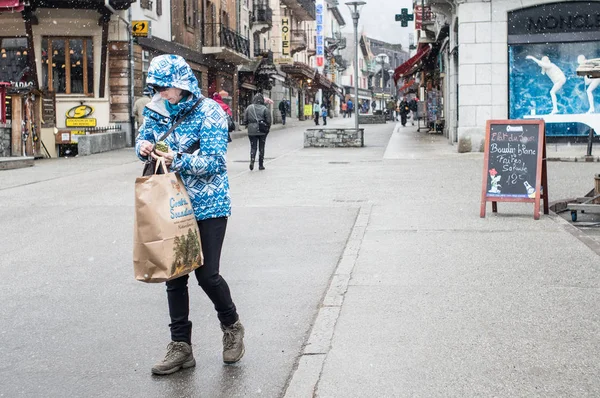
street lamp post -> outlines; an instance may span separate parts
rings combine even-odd
[[[353,21],[354,28],[355,48],[355,60],[354,64],[355,84],[355,103],[354,107],[355,115],[355,128],[358,135],[359,125],[358,98],[358,89],[359,85],[358,80],[358,49],[359,45],[358,40],[358,23],[360,16],[360,11],[366,3],[365,1],[350,1],[345,3],[349,7]]]

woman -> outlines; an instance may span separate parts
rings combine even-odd
[[[223,101],[222,96],[218,93],[214,93],[213,96],[213,101],[214,99],[229,116],[232,116],[232,112],[230,107]]]
[[[272,122],[270,113],[265,105],[265,101],[263,96],[261,93],[257,93],[254,97],[251,105],[247,107],[244,113],[244,123],[248,128],[248,134],[251,146],[250,157],[250,162],[249,169],[253,171],[258,145],[259,153],[259,170],[265,170],[264,163],[264,155],[266,139],[267,134]],[[260,128],[259,124],[261,124],[265,127]]]
[[[179,172],[190,197],[199,228],[205,264],[194,271],[197,281],[214,305],[223,331],[223,362],[232,363],[239,361],[244,354],[244,329],[240,321],[227,284],[219,272],[221,251],[228,219],[231,213],[231,204],[225,156],[227,149],[227,119],[224,111],[215,101],[203,98],[192,70],[182,57],[174,55],[161,55],[152,60],[148,70],[147,81],[156,95],[143,111],[144,121],[136,142],[136,151],[140,159],[146,161],[150,157],[163,157],[170,170]],[[171,374],[183,368],[195,366],[191,338],[192,324],[189,320],[188,274],[179,278],[166,282],[166,286],[170,319],[171,341],[168,346],[165,358],[152,368],[152,373],[160,375]],[[163,152],[155,149],[156,140],[167,132],[177,121],[181,122],[165,140],[169,151]]]

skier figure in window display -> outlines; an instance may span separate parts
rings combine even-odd
[[[560,68],[550,61],[549,57],[545,56],[539,60],[534,57],[530,55],[525,58],[536,62],[541,68],[541,74],[546,75],[552,80],[553,86],[550,92],[553,108],[550,114],[557,114],[558,110],[556,93],[562,88],[566,81],[566,77]]]
[[[586,113],[595,113],[595,109],[593,92],[600,84],[600,78],[590,78],[586,76],[584,78],[584,82],[587,87],[586,91],[589,103],[589,109]],[[580,65],[588,61],[584,55],[579,55],[577,60]]]

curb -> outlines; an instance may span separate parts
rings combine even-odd
[[[600,156],[586,156],[564,157],[551,157],[547,156],[546,159],[547,161],[558,162],[600,162]]]
[[[331,347],[336,325],[340,315],[346,292],[348,288],[357,259],[361,244],[369,221],[372,208],[372,204],[365,204],[359,208],[356,219],[341,257],[334,272],[325,296],[318,312],[307,340],[298,359],[295,367],[285,389],[284,398],[313,397],[316,393],[324,366]]]

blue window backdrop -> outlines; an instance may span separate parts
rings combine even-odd
[[[546,57],[563,72],[566,80],[560,89],[556,92],[558,115],[573,115],[589,113],[595,113],[600,111],[600,87],[593,91],[594,106],[591,110],[586,90],[590,84],[598,84],[599,80],[595,83],[591,80],[577,75],[576,71],[582,56],[587,59],[600,58],[600,42],[587,42],[520,44],[509,45],[509,119],[521,119],[526,116],[551,114],[553,107],[550,91],[554,84],[547,74],[542,74],[542,68],[535,62],[526,56],[532,56],[539,60]],[[548,136],[568,136],[587,135],[589,131],[589,126],[579,123],[546,123],[546,132]],[[600,113],[596,116],[600,119]]]

